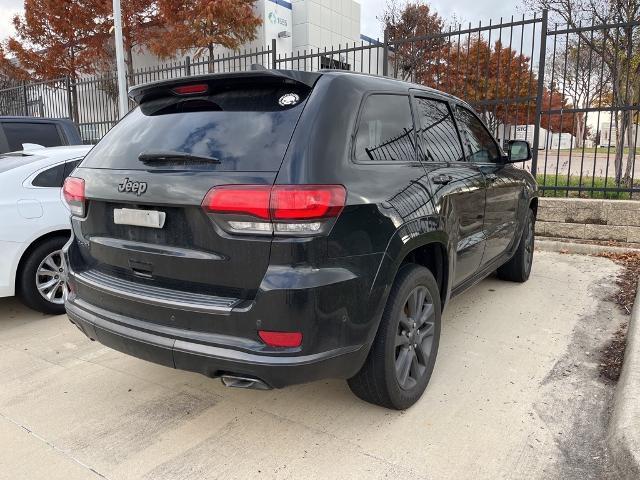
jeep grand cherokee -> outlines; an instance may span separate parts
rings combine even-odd
[[[69,273],[66,306],[69,317],[89,338],[126,353],[161,364],[221,378],[226,385],[267,389],[325,378],[346,378],[354,394],[367,401],[395,409],[407,408],[421,396],[432,374],[439,342],[442,309],[448,300],[496,270],[502,279],[523,282],[530,276],[538,189],[530,173],[511,164],[528,160],[532,154],[526,141],[512,141],[506,155],[469,105],[444,93],[392,79],[342,72],[253,71],[175,79],[134,87],[129,95],[138,105],[104,137],[65,184],[64,194],[72,212],[73,237],[64,250]]]

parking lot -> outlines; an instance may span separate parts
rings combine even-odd
[[[332,478],[607,478],[611,468],[603,445],[608,405],[614,387],[597,379],[598,352],[621,319],[614,305],[604,299],[610,294],[618,267],[607,259],[537,252],[531,280],[524,284],[506,283],[490,277],[453,301],[445,311],[440,351],[432,380],[423,398],[407,412],[390,411],[363,403],[351,394],[344,381],[324,381],[276,391],[249,391],[224,388],[218,380],[161,367],[118,353],[86,339],[64,316],[48,317],[29,311],[13,298],[0,301],[0,478],[25,479]]]

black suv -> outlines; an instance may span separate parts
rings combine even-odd
[[[64,195],[71,208],[73,237],[64,249],[69,274],[66,307],[70,319],[90,338],[131,355],[165,365],[221,378],[227,386],[266,389],[326,378],[346,378],[357,397],[398,410],[412,405],[422,394],[434,368],[440,333],[441,310],[448,300],[496,270],[501,278],[521,282],[529,278],[538,190],[530,173],[509,163],[530,159],[528,143],[513,140],[506,155],[470,107],[458,99],[424,87],[390,79],[345,72],[252,71],[162,81],[133,88],[129,95],[139,105],[104,137],[65,184]]]

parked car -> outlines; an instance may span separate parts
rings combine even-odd
[[[64,191],[72,213],[73,240],[64,247],[69,276],[68,317],[90,338],[132,355],[172,367],[219,377],[229,386],[266,389],[326,378],[346,378],[355,394],[366,401],[396,409],[408,408],[422,395],[433,370],[439,342],[442,309],[449,300],[496,270],[501,278],[522,283],[530,276],[538,189],[531,174],[511,164],[529,159],[532,153],[526,141],[513,141],[506,155],[473,110],[461,100],[421,86],[390,79],[346,72],[255,71],[175,79],[134,87],[129,94],[139,105],[104,137],[66,181]]]
[[[25,152],[16,152],[0,155],[0,217],[3,223],[0,232],[0,297],[11,296],[17,293],[30,308],[46,313],[59,314],[64,313],[63,291],[64,267],[60,250],[70,237],[69,210],[62,198],[61,189],[64,180],[92,147],[81,145],[74,146],[46,148]]]
[[[34,144],[49,147],[69,145],[81,145],[83,142],[77,127],[70,119],[58,118],[48,118],[13,116],[0,116],[0,154],[8,152],[23,150],[23,144]]]

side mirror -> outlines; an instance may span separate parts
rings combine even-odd
[[[532,159],[532,153],[530,145],[528,141],[522,140],[509,140],[508,145],[508,155],[506,159],[505,158],[505,163],[513,163],[525,161]]]

